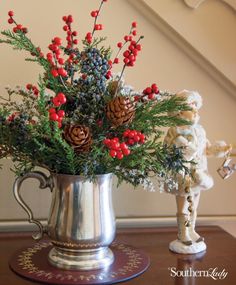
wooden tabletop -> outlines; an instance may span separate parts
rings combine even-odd
[[[213,285],[217,284],[224,285],[236,285],[236,239],[217,226],[211,227],[199,227],[198,231],[205,239],[207,246],[207,250],[205,253],[196,255],[181,255],[172,253],[168,249],[168,243],[176,238],[176,228],[162,228],[140,229],[119,229],[117,235],[117,241],[121,243],[128,244],[139,248],[143,250],[150,256],[151,264],[149,268],[144,274],[129,281],[120,283],[126,285]],[[8,265],[9,259],[17,249],[32,244],[29,233],[0,233],[0,285],[20,285],[41,284],[32,282],[18,276],[11,271]],[[172,277],[173,275],[188,274],[206,274],[214,269],[216,274],[228,274],[225,278],[217,281],[210,277]]]

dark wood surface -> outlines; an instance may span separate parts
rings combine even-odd
[[[129,229],[118,230],[117,239],[118,242],[131,245],[139,248],[143,250],[150,256],[151,264],[148,270],[142,275],[127,282],[120,283],[126,285],[211,285],[215,284],[226,285],[236,285],[236,239],[218,227],[199,227],[199,233],[206,238],[207,250],[205,254],[195,255],[180,255],[172,253],[168,249],[169,242],[176,238],[176,228]],[[32,244],[32,241],[28,233],[0,233],[0,285],[20,285],[41,284],[26,280],[16,275],[9,269],[8,262],[10,258],[17,249]],[[225,279],[221,280],[214,280],[210,277],[171,277],[171,268],[175,271],[186,271],[191,269],[195,271],[213,269],[215,268],[219,274],[223,270],[228,273]]]

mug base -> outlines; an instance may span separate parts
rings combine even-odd
[[[48,257],[49,263],[54,266],[58,268],[70,270],[93,270],[106,268],[112,264],[114,260],[114,255],[111,249],[107,247],[103,247],[93,250],[74,250],[63,248],[53,247],[50,251]]]

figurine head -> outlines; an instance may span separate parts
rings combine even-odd
[[[202,104],[202,98],[199,93],[195,91],[194,91],[185,90],[181,91],[176,94],[177,96],[185,99],[187,104],[193,109],[189,111],[182,111],[177,115],[180,117],[191,122],[193,125],[198,123],[198,122],[200,118],[198,114],[198,110],[201,108]]]

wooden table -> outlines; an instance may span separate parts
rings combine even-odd
[[[176,228],[162,228],[140,229],[122,229],[118,230],[117,241],[122,243],[129,244],[142,249],[150,256],[151,264],[148,270],[142,275],[127,282],[120,283],[126,285],[182,285],[213,285],[217,284],[224,285],[236,285],[236,239],[218,227],[213,227],[199,227],[199,231],[205,238],[207,246],[207,252],[202,255],[180,255],[172,253],[168,250],[168,246],[169,242],[176,238]],[[0,285],[21,285],[40,284],[29,281],[18,276],[11,271],[8,266],[8,261],[14,252],[18,249],[32,243],[29,233],[0,233]],[[172,277],[171,274],[174,275],[182,270],[186,272],[212,269],[217,268],[218,273],[224,270],[228,273],[225,279],[216,281],[209,277]]]

